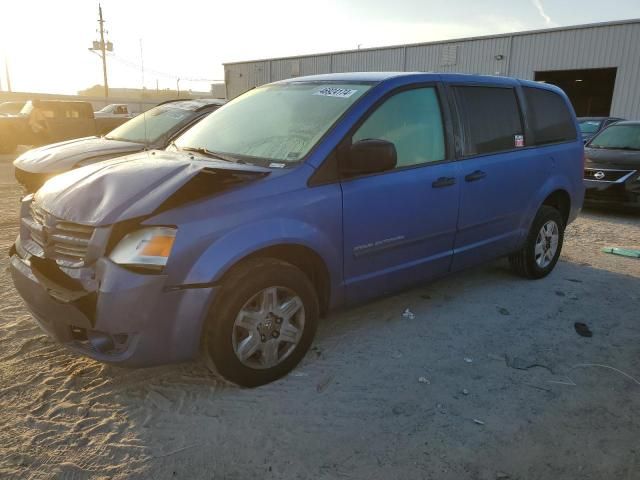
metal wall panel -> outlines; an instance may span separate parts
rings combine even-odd
[[[225,64],[225,78],[227,82],[227,97],[232,98],[253,87],[261,84],[302,75],[337,72],[370,71],[413,71],[454,72],[495,75],[506,75],[533,80],[536,71],[617,67],[617,71],[611,113],[625,118],[640,118],[640,20],[617,23],[590,25],[573,28],[559,29],[426,44],[399,46],[250,62]]]
[[[340,53],[336,53],[332,55],[332,72],[383,71],[404,71],[404,61],[403,57],[404,47],[398,48],[388,48]]]
[[[565,30],[514,36],[510,64],[509,75],[520,78],[533,79],[536,71],[564,70],[617,67],[617,73],[611,111],[612,115],[630,118],[640,118],[640,60],[640,23],[633,23],[611,26],[601,26],[576,30]]]
[[[454,72],[475,74],[506,75],[510,45],[510,37],[502,37],[469,41],[407,47],[407,58],[406,67],[408,71],[443,72]],[[455,55],[451,54],[451,46],[456,46]],[[449,61],[453,58],[453,62]]]
[[[248,90],[255,87],[269,82],[269,71],[270,61],[259,61],[261,62],[242,63],[225,66],[225,82],[227,89],[227,99],[234,98]]]

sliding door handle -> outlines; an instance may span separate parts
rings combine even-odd
[[[455,177],[440,177],[432,183],[432,187],[435,188],[441,188],[451,186],[455,184]]]
[[[476,181],[482,179],[487,176],[486,175],[485,171],[477,170],[472,173],[465,176],[465,181],[470,182]]]

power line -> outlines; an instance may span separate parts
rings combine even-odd
[[[170,73],[163,71],[145,67],[145,72],[157,76],[169,78],[175,80],[195,82],[225,82],[221,79],[199,78],[187,77],[177,74]],[[135,61],[124,58],[109,51],[109,57],[125,66],[139,71],[141,68],[141,64]]]

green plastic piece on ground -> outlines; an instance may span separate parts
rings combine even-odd
[[[629,249],[614,247],[606,247],[602,249],[603,252],[627,257],[636,258],[640,258],[640,250],[633,249]]]

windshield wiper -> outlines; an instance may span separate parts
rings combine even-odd
[[[233,163],[248,163],[239,159],[217,152],[212,151],[204,147],[178,147],[174,144],[179,150],[193,152],[202,154],[212,158],[221,160]]]
[[[595,147],[597,148],[613,150],[635,151],[636,151],[640,150],[640,149],[629,146],[613,147],[615,146],[598,146],[600,147]]]

